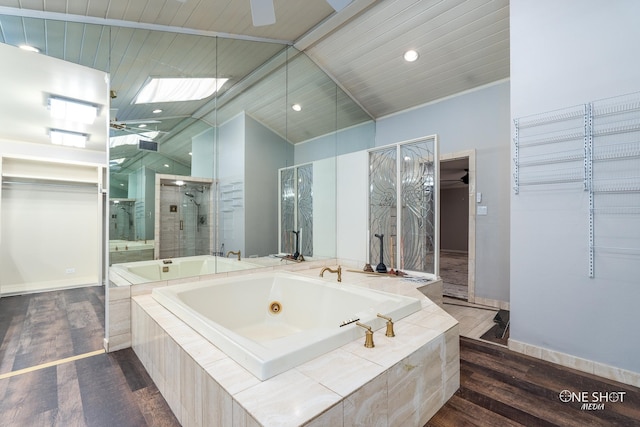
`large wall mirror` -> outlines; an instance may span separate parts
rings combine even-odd
[[[89,24],[0,15],[0,25],[22,26],[30,41],[42,39],[42,53],[108,72],[111,79],[109,220],[110,264],[190,256],[214,257],[213,271],[228,271],[222,260],[239,260],[249,269],[291,261],[300,262],[295,253],[308,260],[336,257],[336,158],[351,142],[374,141],[372,119],[309,58],[292,47],[275,42]],[[145,85],[156,78],[223,78],[216,85],[217,90],[201,99],[184,101],[135,102]],[[192,89],[180,88],[173,90],[181,95]],[[1,40],[14,45],[20,41]]]

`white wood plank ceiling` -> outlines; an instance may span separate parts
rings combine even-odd
[[[248,0],[0,0],[0,42],[15,45],[26,43],[37,46],[45,54],[110,72],[112,87],[118,94],[112,101],[113,119],[124,120],[151,119],[154,105],[133,105],[131,101],[149,76],[204,76],[213,73],[231,78],[218,99],[167,105],[158,129],[169,131],[165,140],[182,132],[176,125],[183,118],[201,118],[212,124],[223,122],[243,108],[256,119],[295,143],[326,133],[335,125],[335,116],[353,116],[355,121],[386,116],[509,77],[509,0],[355,0],[341,12],[335,13],[325,0],[274,0],[276,25],[253,27]],[[308,58],[294,63],[288,73],[289,94],[275,88],[283,85],[285,77],[277,73],[266,78],[260,71],[278,54],[282,55],[288,44],[305,52]],[[299,98],[307,106],[323,104],[325,108],[306,118],[283,114],[283,109]],[[176,143],[164,149],[178,161],[189,164],[190,160],[183,147]],[[260,100],[245,101],[240,88],[250,86],[263,95]],[[343,90],[356,102],[327,103],[328,99]],[[409,48],[419,51],[419,60],[408,64],[401,56]],[[316,64],[330,77],[317,71]]]

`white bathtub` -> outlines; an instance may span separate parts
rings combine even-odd
[[[224,272],[235,271],[262,267],[260,265],[242,260],[238,262],[237,258],[228,258],[204,255],[190,257],[176,258],[165,260],[157,260],[115,264],[111,267],[132,284],[146,283],[152,281],[170,280]]]
[[[389,316],[395,321],[420,310],[422,305],[418,299],[289,273],[274,271],[178,285],[153,289],[152,296],[162,305],[207,339],[231,358],[261,380],[267,379],[348,343],[360,337],[364,346],[364,329],[353,323],[343,324],[348,321],[358,319],[375,330],[384,326],[386,321],[377,317],[377,313]],[[280,310],[275,314],[270,308],[275,303],[280,304]]]

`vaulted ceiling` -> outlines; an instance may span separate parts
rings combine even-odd
[[[0,0],[0,15],[12,15],[24,18],[42,17],[57,20],[122,25],[134,28],[163,29],[199,34],[238,36],[244,38],[292,43],[318,64],[370,114],[377,118],[505,78],[509,76],[509,0],[355,0],[337,14],[325,0],[273,0],[277,23],[267,26],[253,27],[249,0],[76,0],[46,1]],[[5,43],[15,44],[26,34],[11,34],[16,28],[2,26],[1,32]],[[409,48],[418,50],[420,57],[415,63],[406,63],[401,56]],[[192,67],[204,65],[193,62]]]
[[[181,103],[165,110],[157,129],[178,133],[186,118],[206,119],[214,110],[218,112],[215,122],[220,123],[232,116],[235,108],[220,109],[221,105],[248,104],[241,100],[242,88],[257,87],[262,97],[251,101],[247,112],[295,144],[327,132],[319,117],[351,116],[354,123],[386,116],[509,77],[509,0],[354,0],[337,13],[326,0],[274,0],[276,24],[253,26],[249,0],[0,0],[0,42],[14,45],[33,44],[46,54],[108,72],[117,97],[112,100],[113,119],[133,121],[153,119],[153,105],[135,105],[131,102],[149,76],[203,76],[214,71],[231,79],[216,99]],[[305,53],[287,78],[298,91],[285,94],[288,101],[292,96],[312,98],[317,104],[336,94],[336,84],[342,101],[328,109],[315,111],[312,119],[296,121],[282,118],[283,102],[273,94],[269,84],[282,84],[283,77],[264,77],[278,68],[282,58],[298,57],[290,47]],[[403,53],[414,48],[420,55],[416,62],[404,62]]]

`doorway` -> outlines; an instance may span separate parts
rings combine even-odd
[[[440,224],[440,276],[443,281],[443,296],[471,302],[475,300],[474,286],[475,242],[475,151],[463,151],[440,156],[440,203],[441,207]]]

